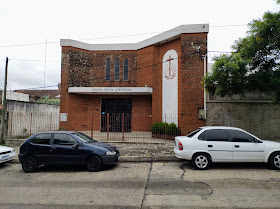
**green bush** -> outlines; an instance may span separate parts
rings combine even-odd
[[[181,135],[181,131],[177,126],[176,124],[172,123],[168,124],[170,123],[162,122],[154,122],[156,123],[152,124],[151,129],[152,127],[152,134],[162,134],[173,135],[173,136],[177,135]]]

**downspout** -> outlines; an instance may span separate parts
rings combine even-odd
[[[206,92],[205,83],[204,86],[204,118],[206,121]],[[206,75],[206,66],[207,62],[206,64],[207,58],[207,54],[205,54],[204,56],[203,54],[204,64],[204,78]]]

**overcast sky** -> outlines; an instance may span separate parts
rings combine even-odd
[[[11,90],[44,87],[44,71],[45,73],[45,86],[57,85],[60,81],[61,66],[60,62],[61,54],[60,39],[71,39],[83,41],[87,43],[133,43],[138,42],[178,26],[186,24],[198,24],[209,23],[210,27],[208,37],[208,57],[214,57],[213,51],[229,52],[234,41],[246,35],[247,24],[254,19],[261,18],[266,11],[278,11],[280,7],[275,0],[167,0],[143,0],[139,1],[125,0],[87,0],[72,1],[68,0],[49,0],[45,1],[35,0],[0,0],[0,16],[1,22],[0,45],[0,88],[3,88],[5,64],[5,57],[9,57],[8,89]],[[45,54],[46,56],[46,67],[45,64]]]

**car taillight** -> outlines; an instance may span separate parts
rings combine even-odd
[[[181,142],[179,140],[178,146],[179,150],[183,150],[183,146]]]

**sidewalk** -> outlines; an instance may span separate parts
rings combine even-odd
[[[175,157],[173,149],[174,149],[174,141],[168,141],[165,143],[145,143],[147,144],[139,143],[134,143],[112,142],[105,142],[117,147],[119,149],[121,156],[119,161],[122,162],[142,162],[163,161],[175,161],[179,160]],[[18,156],[19,148],[17,145],[15,148],[14,146],[16,153],[16,158],[11,162],[14,162],[19,163]]]

